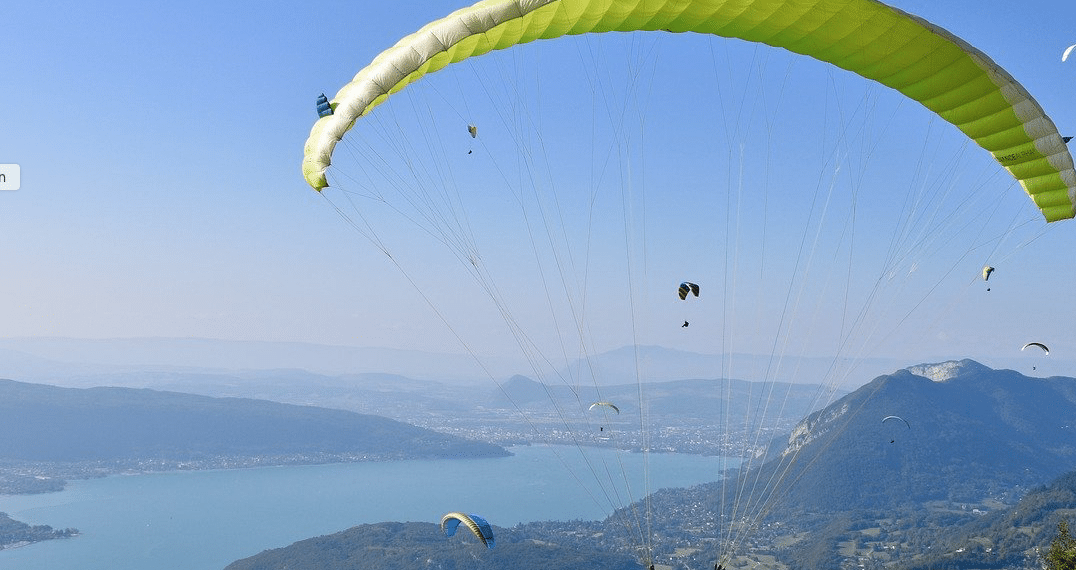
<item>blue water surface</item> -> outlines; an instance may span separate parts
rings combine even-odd
[[[72,482],[64,492],[30,496],[0,496],[0,510],[26,523],[79,528],[81,535],[71,539],[53,540],[0,552],[0,570],[48,570],[66,568],[96,570],[219,570],[232,561],[308,538],[337,532],[359,524],[387,521],[438,521],[444,512],[459,511],[479,513],[496,526],[508,527],[524,521],[598,519],[644,495],[644,472],[649,471],[651,489],[688,486],[719,479],[721,469],[731,466],[720,458],[680,454],[643,454],[567,446],[536,445],[512,448],[513,457],[467,460],[426,460],[272,467],[234,470],[189,471],[120,476]]]

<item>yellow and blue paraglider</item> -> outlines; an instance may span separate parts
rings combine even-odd
[[[471,514],[470,515],[457,512],[451,512],[444,515],[441,520],[440,525],[442,530],[446,536],[453,536],[461,523],[469,529],[479,540],[482,544],[491,549],[494,548],[495,542],[493,531],[489,523],[483,518],[477,515]]]

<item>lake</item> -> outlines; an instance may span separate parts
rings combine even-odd
[[[547,520],[602,519],[618,507],[643,497],[644,465],[649,465],[651,489],[688,486],[719,479],[722,468],[735,466],[735,460],[682,454],[636,454],[603,449],[582,449],[571,446],[536,445],[511,448],[513,457],[470,460],[425,460],[272,467],[234,470],[166,472],[70,482],[64,492],[32,496],[0,496],[0,510],[25,523],[78,528],[82,534],[72,539],[48,541],[0,552],[0,570],[51,570],[64,567],[91,570],[218,570],[235,560],[315,536],[337,532],[358,524],[388,521],[439,521],[444,512],[461,511],[479,514],[496,526],[509,527],[521,522]]]

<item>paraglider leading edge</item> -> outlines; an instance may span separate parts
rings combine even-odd
[[[1021,184],[1049,222],[1076,216],[1076,177],[1072,157],[1051,119],[1025,88],[986,55],[943,28],[875,0],[755,0],[745,10],[738,1],[704,0],[681,2],[638,3],[631,0],[610,0],[604,9],[595,13],[588,0],[485,0],[430,23],[380,54],[330,101],[331,114],[317,119],[304,148],[303,175],[312,188],[320,191],[328,186],[326,174],[336,144],[356,121],[395,92],[448,64],[527,41],[603,31],[657,30],[706,33],[766,43],[837,65],[906,94],[953,124],[988,152]],[[832,15],[819,24],[819,12]],[[782,19],[760,17],[780,12]]]

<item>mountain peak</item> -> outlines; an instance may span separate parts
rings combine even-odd
[[[944,382],[957,377],[970,373],[980,372],[988,369],[987,367],[973,360],[967,359],[963,359],[958,361],[952,360],[939,363],[917,365],[906,368],[910,373],[927,378],[935,382]]]
[[[513,376],[503,383],[503,386],[507,389],[517,389],[519,388],[532,389],[536,387],[540,387],[540,383],[526,376],[517,374]]]
[[[547,389],[543,384],[523,375],[514,375],[500,385],[500,389],[494,394],[494,401],[501,405],[511,402],[518,404],[524,404],[539,401],[543,401],[548,398]]]
[[[881,377],[806,417],[794,427],[786,443],[775,439],[771,447],[774,452],[752,477],[756,480],[779,477],[794,481],[786,491],[789,512],[873,508],[933,500],[981,501],[991,496],[1013,498],[1018,488],[1039,484],[1071,468],[1076,448],[1072,439],[1071,418],[1076,417],[1075,379],[1064,377],[1032,379],[1011,370],[995,370],[969,359],[912,366]],[[989,484],[983,482],[983,470],[991,471]],[[889,416],[896,416],[904,422],[885,422]]]

